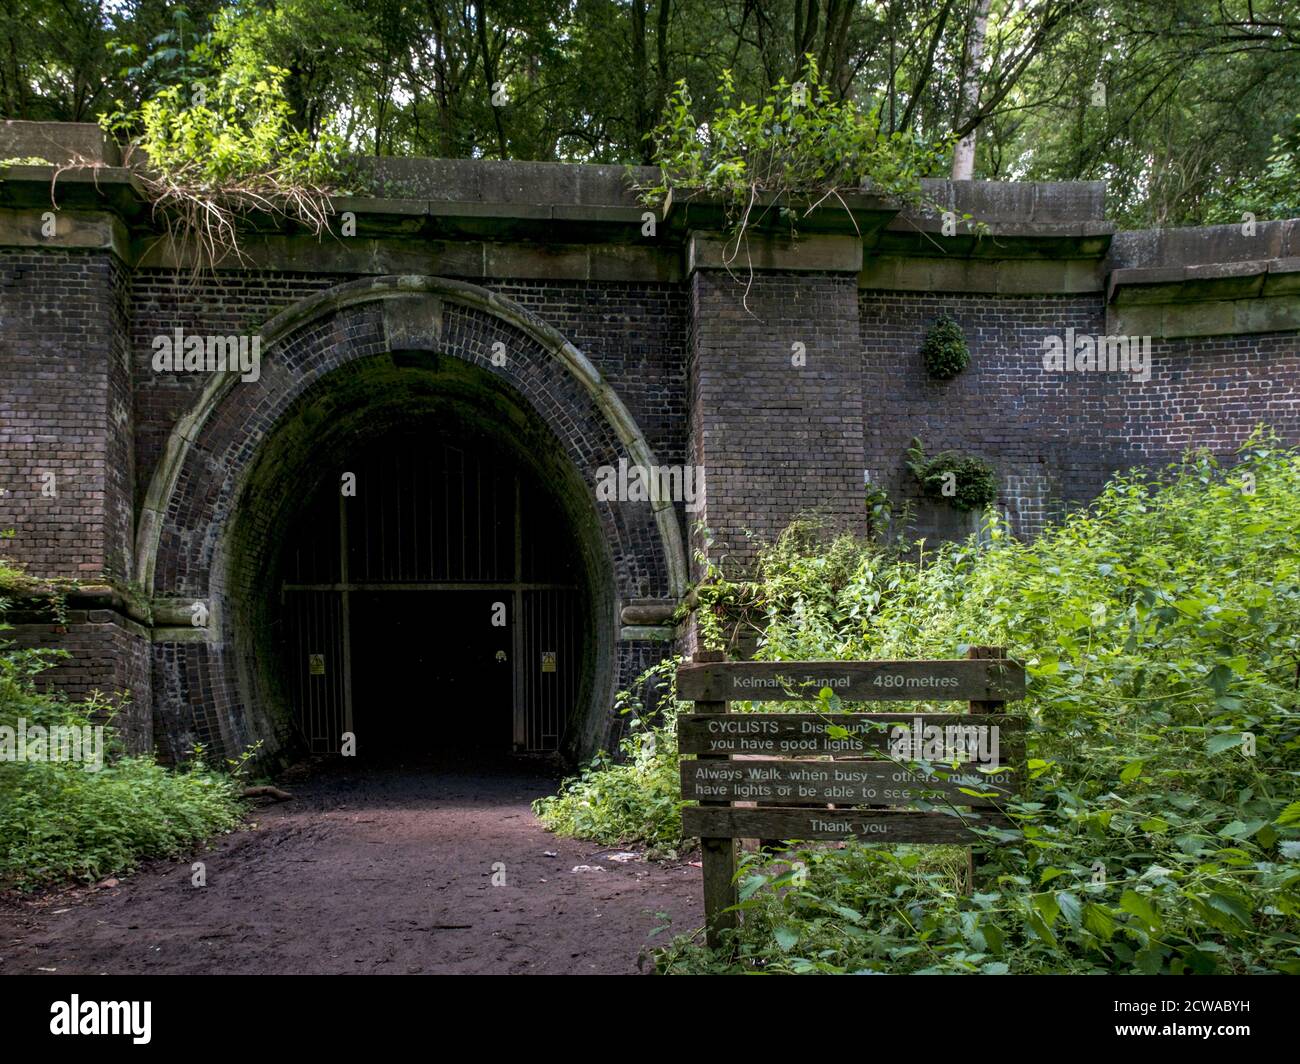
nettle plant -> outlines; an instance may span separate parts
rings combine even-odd
[[[685,81],[678,82],[666,105],[663,120],[650,136],[657,147],[655,160],[660,169],[659,183],[637,188],[645,205],[666,211],[672,204],[701,196],[718,202],[725,212],[729,236],[728,261],[734,261],[747,246],[747,234],[757,224],[775,224],[796,236],[799,220],[830,200],[848,211],[845,194],[869,191],[899,204],[921,204],[920,178],[934,167],[948,145],[941,142],[927,143],[910,132],[889,132],[882,127],[879,105],[865,108],[851,98],[843,98],[822,81],[816,61],[808,55],[802,77],[797,82],[777,81],[760,104],[738,101],[730,70],[720,76],[718,105],[707,122],[697,122]]]
[[[927,457],[920,439],[913,437],[908,453],[907,466],[920,484],[923,492],[927,497],[947,502],[960,511],[982,510],[996,501],[998,492],[998,481],[996,472],[990,464],[979,457],[950,450]]]
[[[940,315],[927,334],[920,350],[929,376],[937,380],[950,380],[967,368],[971,359],[968,345],[962,328],[956,320],[946,315]]]

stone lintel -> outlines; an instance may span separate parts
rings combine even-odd
[[[982,293],[1012,295],[1043,294],[1073,294],[1101,292],[1105,286],[1100,259],[1024,260],[979,260],[956,257],[950,258],[912,257],[904,255],[867,256],[859,276],[859,287],[863,289],[900,291]]]
[[[1300,294],[1292,294],[1187,302],[1146,303],[1109,303],[1106,314],[1107,332],[1113,335],[1148,335],[1158,338],[1170,338],[1252,334],[1300,330]]]
[[[44,208],[0,208],[0,246],[108,250],[126,262],[131,261],[130,241],[125,226],[116,214],[103,211],[61,210],[48,206]]]
[[[736,240],[713,232],[691,232],[687,239],[685,271],[689,274],[702,269],[727,269],[743,274],[751,268],[756,270],[790,272],[839,272],[858,273],[862,268],[862,241],[855,236],[823,235],[805,235],[797,239],[760,233],[752,233],[738,245]]]

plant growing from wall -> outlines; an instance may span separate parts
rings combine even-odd
[[[119,102],[117,111],[99,116],[104,131],[127,143],[123,162],[135,172],[174,248],[189,255],[196,271],[215,265],[231,255],[244,259],[239,237],[239,220],[259,216],[273,223],[296,222],[318,236],[329,228],[332,196],[346,191],[345,146],[340,137],[324,132],[316,143],[294,126],[292,111],[282,89],[287,72],[275,67],[255,69],[231,57],[229,45],[235,24],[220,19],[213,34],[203,37],[188,50],[174,77],[134,110]]]
[[[997,473],[990,464],[978,457],[949,450],[927,457],[920,440],[913,437],[907,456],[907,466],[920,484],[923,492],[927,497],[947,502],[961,512],[982,509],[996,501],[998,490]]]
[[[939,380],[949,380],[961,373],[970,364],[970,353],[963,330],[956,320],[946,315],[941,315],[932,326],[922,343],[921,352],[927,372],[933,378]]]
[[[719,80],[718,103],[707,122],[697,122],[685,81],[679,81],[665,106],[663,119],[651,134],[660,175],[658,183],[637,188],[645,205],[666,212],[672,203],[702,196],[718,201],[725,211],[729,236],[726,260],[733,263],[747,247],[747,232],[772,216],[795,237],[799,220],[830,200],[848,209],[843,195],[868,190],[897,203],[921,203],[920,177],[931,171],[947,146],[904,132],[889,133],[882,125],[878,104],[866,109],[850,98],[842,98],[822,80],[816,60],[809,54],[802,77],[792,84],[781,78],[758,105],[737,100],[731,70],[724,71]]]

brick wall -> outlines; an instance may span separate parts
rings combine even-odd
[[[500,279],[480,284],[515,301],[559,331],[586,355],[612,386],[633,415],[661,463],[681,463],[685,445],[685,392],[686,296],[682,287],[664,284],[545,282]],[[253,333],[279,312],[317,292],[356,278],[347,276],[252,271],[235,275],[225,273],[194,281],[171,270],[137,270],[131,286],[131,344],[135,378],[137,501],[143,496],[168,434],[177,420],[195,402],[207,382],[202,374],[157,374],[152,370],[153,340],[179,327],[188,332],[223,335]]]
[[[1114,373],[1051,373],[1042,368],[1043,339],[1069,330],[1096,335],[1105,331],[1102,296],[1000,296],[861,291],[848,273],[758,273],[750,286],[722,271],[700,269],[682,284],[495,279],[486,284],[561,332],[593,362],[636,420],[661,463],[705,466],[703,508],[680,517],[686,530],[700,519],[713,528],[721,554],[743,566],[754,554],[748,531],[768,540],[801,513],[819,512],[835,527],[862,530],[864,470],[897,500],[916,499],[917,486],[904,467],[908,440],[919,435],[929,452],[953,448],[981,455],[998,469],[1002,504],[1022,533],[1034,533],[1066,505],[1089,499],[1116,468],[1164,462],[1193,444],[1229,455],[1262,420],[1293,441],[1300,439],[1300,338],[1294,333],[1155,342],[1149,382]],[[151,367],[154,337],[171,332],[249,334],[285,308],[351,277],[262,271],[222,274],[196,282],[167,270],[128,270],[104,252],[0,249],[0,527],[17,531],[0,549],[38,575],[96,580],[129,575],[136,509],[172,428],[207,383],[203,374],[156,374]],[[150,647],[142,629],[97,610],[62,631],[32,622],[18,632],[25,645],[62,645],[78,656],[45,679],[72,694],[129,688],[136,698],[126,722],[137,744],[150,731],[147,706],[169,707],[156,726],[166,748],[182,754],[196,742],[236,749],[246,738],[227,643],[162,642]],[[280,410],[269,393],[257,410],[229,407],[181,476],[207,485],[178,503],[159,561],[158,587],[168,593],[195,594],[207,587],[212,547],[229,514],[213,503],[222,462],[242,461]],[[572,454],[584,454],[582,476],[617,450],[573,384],[535,353],[516,385],[560,427]],[[613,577],[622,598],[667,594],[657,531],[636,506],[604,513],[606,539],[620,544]],[[958,319],[971,347],[973,365],[949,383],[927,379],[918,353],[926,332],[941,312]],[[486,345],[496,336],[518,343],[499,322],[461,309],[447,315],[445,340],[487,369]],[[623,685],[668,649],[660,643],[618,644],[616,670]],[[370,344],[375,321],[360,312],[338,327]],[[966,526],[931,504],[928,525],[954,534]],[[41,496],[40,471],[54,472],[56,496]],[[304,358],[323,333],[298,341],[293,358]],[[252,572],[227,574],[236,591]]]
[[[1150,379],[1144,382],[1122,372],[1054,372],[1043,369],[1044,338],[1073,328],[1077,334],[1101,335],[1105,329],[1101,296],[1034,296],[942,295],[865,291],[859,294],[866,463],[874,481],[884,484],[894,498],[916,500],[919,488],[904,464],[909,439],[918,435],[929,454],[952,448],[982,456],[996,468],[1002,488],[1000,500],[1020,533],[1034,534],[1064,506],[1093,498],[1114,470],[1168,461],[1192,445],[1229,455],[1261,420],[1269,422],[1289,440],[1300,439],[1300,339],[1295,334],[1153,342]],[[932,381],[924,371],[919,349],[929,328],[942,313],[955,318],[964,330],[972,357],[970,367],[951,381]]]
[[[0,249],[0,476],[0,528],[15,528],[14,538],[0,542],[0,553],[18,562],[34,575],[89,580],[127,575],[131,550],[130,376],[127,371],[124,332],[127,313],[124,271],[109,254],[92,252]]]
[[[741,567],[753,558],[753,543],[745,533],[770,540],[798,515],[816,509],[835,527],[854,527],[862,512],[863,444],[863,382],[860,370],[855,277],[842,275],[808,273],[756,274],[746,296],[744,282],[723,272],[699,270],[693,275],[690,353],[690,455],[705,468],[705,505],[702,516],[719,541],[714,555],[726,554]]]
[[[139,625],[110,610],[73,610],[67,611],[66,624],[45,622],[16,623],[4,636],[25,648],[61,649],[72,655],[36,677],[37,689],[60,693],[76,701],[86,698],[98,690],[117,711],[113,720],[130,754],[148,753],[153,747],[153,714],[148,632]]]

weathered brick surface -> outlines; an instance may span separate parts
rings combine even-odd
[[[1,551],[36,575],[93,580],[127,575],[131,550],[131,380],[126,361],[125,324],[127,313],[124,273],[117,261],[106,253],[0,249],[0,491],[0,527],[15,529],[14,538],[0,542]]]
[[[147,630],[109,610],[71,610],[64,624],[40,622],[15,624],[4,636],[24,648],[60,649],[71,655],[37,676],[37,689],[56,692],[78,701],[98,691],[115,710],[114,722],[129,753],[147,753],[154,748],[150,652]]]
[[[545,282],[496,279],[482,285],[513,300],[561,332],[590,359],[626,404],[662,464],[681,463],[684,446],[687,307],[685,288],[664,284]],[[181,327],[186,333],[251,334],[284,309],[314,293],[356,278],[343,276],[252,271],[191,280],[167,269],[137,270],[131,286],[131,345],[135,382],[137,501],[146,488],[166,439],[176,421],[196,401],[206,382],[202,375],[152,371],[153,339]]]
[[[1101,335],[1105,328],[1101,296],[1000,297],[980,295],[921,295],[864,290],[859,296],[867,470],[898,499],[916,499],[919,487],[904,465],[909,438],[919,436],[929,454],[952,449],[980,455],[996,468],[1002,488],[1000,501],[1020,533],[1034,534],[1063,507],[1091,499],[1114,470],[1169,461],[1189,447],[1205,447],[1220,455],[1231,454],[1263,420],[1291,440],[1300,439],[1300,338],[1295,334],[1153,342],[1150,380],[1143,382],[1123,372],[1054,372],[1043,368],[1044,338],[1074,328],[1077,334]],[[934,381],[925,374],[919,349],[929,328],[942,313],[955,318],[963,328],[973,358],[968,369],[949,382]]]
[[[864,405],[857,318],[856,281],[852,276],[813,273],[756,275],[746,295],[742,284],[722,271],[697,271],[692,280],[689,453],[693,462],[704,466],[706,507],[701,514],[719,542],[714,555],[725,554],[742,567],[754,554],[747,532],[769,540],[801,513],[818,510],[832,527],[853,528],[861,521]]]
[[[1020,532],[1034,533],[1063,508],[1090,498],[1114,469],[1166,461],[1193,444],[1229,455],[1262,420],[1293,441],[1300,439],[1300,341],[1294,332],[1156,343],[1150,381],[1109,373],[1050,373],[1041,367],[1044,336],[1105,331],[1102,297],[964,295],[860,290],[847,273],[758,273],[751,284],[707,268],[678,283],[494,279],[485,284],[563,334],[593,363],[633,416],[661,465],[703,465],[706,475],[701,509],[677,514],[687,535],[699,520],[718,540],[710,557],[743,567],[754,555],[749,533],[770,539],[799,514],[818,512],[834,527],[862,530],[864,472],[900,502],[916,498],[917,486],[904,466],[908,440],[919,435],[929,452],[952,448],[983,456],[998,470],[1002,504]],[[245,270],[194,281],[164,269],[128,270],[105,252],[0,249],[0,489],[0,527],[17,530],[0,548],[36,574],[98,580],[130,576],[135,521],[166,440],[207,383],[203,374],[153,372],[153,338],[174,333],[251,335],[278,312],[354,277]],[[229,754],[260,738],[273,747],[286,736],[284,721],[258,715],[269,699],[240,676],[251,602],[268,587],[266,561],[311,474],[306,464],[285,462],[260,482],[255,499],[238,493],[285,419],[314,404],[327,425],[387,396],[368,390],[356,367],[387,348],[377,303],[316,319],[264,354],[263,380],[233,388],[195,440],[165,514],[154,591],[161,596],[204,598],[215,610],[212,641],[177,641],[161,631],[152,647],[128,621],[84,617],[61,633],[45,625],[24,625],[19,637],[29,645],[59,643],[78,656],[47,679],[73,694],[130,687],[134,743],[152,727],[164,752],[183,757],[197,744]],[[445,310],[442,352],[491,373],[535,412],[573,475],[572,490],[591,490],[597,469],[625,451],[586,393],[535,342],[490,314],[450,304]],[[596,507],[613,596],[621,601],[668,596],[666,561],[648,504]],[[926,378],[918,348],[940,312],[957,318],[972,348],[972,367],[949,383]],[[665,643],[618,642],[615,673],[622,687],[669,649]],[[951,533],[962,523],[931,507],[928,526]],[[55,472],[57,496],[41,497],[39,472]],[[490,360],[497,341],[510,355],[504,369]],[[334,443],[315,453],[317,463],[342,453]],[[393,406],[382,424],[400,426],[403,411]]]

